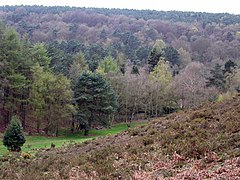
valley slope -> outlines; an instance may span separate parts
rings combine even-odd
[[[153,179],[195,179],[216,178],[237,179],[240,175],[240,94],[227,101],[206,104],[199,108],[175,113],[165,117],[152,120],[146,125],[135,128],[131,128],[123,133],[112,136],[98,138],[94,140],[61,148],[44,150],[39,152],[32,158],[19,158],[18,156],[6,157],[0,163],[0,179],[67,179]]]

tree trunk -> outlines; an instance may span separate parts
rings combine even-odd
[[[88,132],[89,132],[87,128],[85,128],[84,131],[84,136],[88,136]]]
[[[71,128],[71,133],[74,133],[75,126],[73,117],[72,119]]]
[[[57,125],[55,133],[55,136],[58,137],[59,131],[58,125]]]

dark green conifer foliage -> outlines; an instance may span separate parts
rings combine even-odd
[[[159,61],[160,57],[164,57],[164,55],[162,51],[158,52],[155,47],[150,53],[148,60],[149,72],[151,72],[157,64]]]
[[[89,72],[86,72],[82,73],[78,80],[78,82],[75,89],[75,99],[78,106],[77,118],[79,121],[80,126],[85,130],[85,135],[87,135],[87,130],[94,124],[108,125],[109,121],[109,115],[115,111],[117,107],[117,104],[115,94],[107,82],[101,75],[94,73]]]
[[[21,147],[25,142],[25,138],[23,132],[22,126],[20,121],[19,120],[16,116],[13,116],[10,123],[7,128],[4,135],[3,140],[3,145],[7,147],[9,151],[14,151],[18,152],[21,151]]]
[[[235,68],[237,67],[237,64],[230,60],[229,60],[225,63],[224,68],[224,72],[223,70],[224,74],[227,73],[232,73]]]
[[[224,73],[220,65],[218,64],[210,71],[210,75],[212,76],[209,77],[207,82],[207,86],[214,86],[218,88],[223,91],[225,90],[226,82],[225,78]]]
[[[139,70],[137,66],[133,65],[135,66],[132,67],[131,74],[139,74]]]
[[[165,56],[166,61],[172,62],[170,63],[173,65],[179,65],[180,61],[179,63],[179,55],[178,51],[174,48],[170,46],[171,47],[167,47],[163,49]]]

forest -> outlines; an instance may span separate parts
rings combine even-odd
[[[116,9],[56,7],[32,6],[1,6],[0,11],[0,73],[0,131],[4,130],[14,115],[18,116],[22,123],[24,130],[29,132],[57,136],[61,128],[67,128],[72,132],[84,129],[86,136],[90,128],[101,126],[109,127],[115,122],[128,122],[138,119],[147,119],[161,116],[184,109],[195,108],[207,101],[219,101],[240,91],[240,16],[225,13],[221,14],[202,13],[192,12],[136,10]]]

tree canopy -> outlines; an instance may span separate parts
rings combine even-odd
[[[86,72],[82,73],[78,80],[78,82],[76,86],[74,94],[75,100],[78,106],[77,117],[79,123],[83,125],[85,130],[85,134],[87,133],[87,129],[91,127],[95,124],[108,125],[109,123],[109,115],[110,115],[116,110],[117,106],[116,98],[114,92],[105,79],[100,75],[96,73],[95,73]]]

